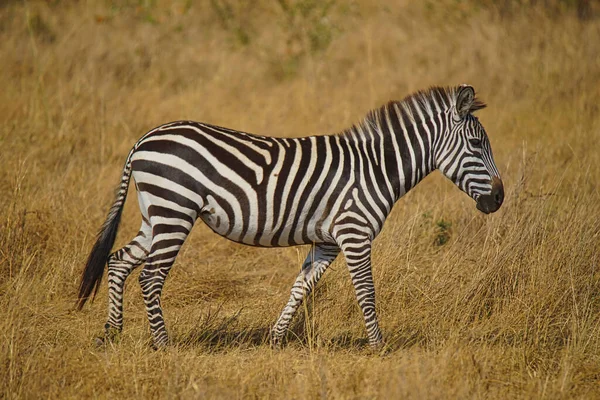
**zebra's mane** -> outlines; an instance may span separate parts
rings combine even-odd
[[[421,121],[421,114],[425,117],[434,117],[437,113],[438,108],[443,111],[456,106],[457,98],[459,92],[460,86],[449,86],[445,87],[435,86],[425,90],[421,90],[407,96],[403,100],[397,101],[390,101],[385,105],[369,112],[363,121],[342,133],[345,134],[357,128],[361,129],[367,125],[373,127],[382,122],[384,114],[395,115],[398,110],[406,126],[412,125],[417,121]],[[470,113],[485,108],[486,104],[475,96],[469,110]]]

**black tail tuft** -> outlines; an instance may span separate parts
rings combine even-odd
[[[95,243],[89,256],[81,279],[78,298],[76,307],[80,311],[93,292],[92,301],[97,293],[104,273],[104,268],[117,235],[118,228],[127,195],[129,183],[132,171],[131,168],[131,158],[136,148],[139,144],[139,141],[130,152],[126,160],[121,181],[116,198],[98,235]]]
[[[100,286],[104,272],[104,268],[113,245],[115,241],[122,212],[124,200],[124,198],[113,205],[105,222],[98,234],[97,239],[89,256],[81,280],[77,304],[77,309],[80,311],[93,292],[92,301],[95,296]]]

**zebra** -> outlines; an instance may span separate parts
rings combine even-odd
[[[496,212],[503,203],[504,190],[487,135],[474,112],[487,106],[476,97],[472,85],[450,87],[431,87],[373,110],[359,123],[338,134],[292,138],[280,138],[255,135],[205,123],[186,121],[171,122],[149,131],[134,145],[127,157],[116,197],[88,258],[80,283],[77,308],[81,309],[89,298],[97,294],[107,262],[108,266],[108,318],[104,328],[107,338],[122,331],[124,282],[135,268],[144,263],[139,278],[154,347],[161,348],[169,343],[160,301],[164,283],[180,249],[198,217],[219,235],[242,244],[266,247],[312,245],[292,287],[289,299],[271,330],[271,345],[280,346],[295,313],[327,269],[341,252],[344,256],[364,320],[370,346],[377,348],[383,341],[376,314],[374,285],[371,266],[371,246],[396,201],[437,168],[476,202],[476,208],[486,214]],[[142,220],[139,232],[128,244],[111,254],[131,178],[134,178]]]

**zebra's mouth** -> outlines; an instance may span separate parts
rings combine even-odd
[[[477,199],[477,203],[476,208],[486,214],[492,213],[497,211],[501,206],[504,199],[504,195],[503,184],[500,178],[496,177],[492,177],[492,189],[490,194],[482,195]]]

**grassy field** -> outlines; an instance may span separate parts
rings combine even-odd
[[[516,6],[517,2],[425,1],[399,1],[376,6],[367,0],[329,3],[314,0],[238,2],[232,0],[155,2],[61,1],[0,2],[0,310],[0,398],[144,398],[165,397],[198,398],[600,398],[600,18],[579,19],[571,2],[538,2],[538,6]],[[489,135],[507,194],[502,210],[486,217],[450,182],[435,172],[399,202],[374,246],[373,262],[380,322],[389,347],[386,355],[372,354],[366,345],[366,332],[345,265],[338,259],[295,321],[285,348],[275,351],[268,346],[268,332],[288,298],[290,288],[308,248],[260,249],[233,244],[198,224],[183,249],[164,289],[163,306],[173,344],[165,351],[153,351],[136,272],[128,283],[125,299],[125,328],[118,341],[99,347],[94,342],[106,321],[106,283],[96,301],[79,313],[74,308],[80,272],[110,203],[129,149],[141,135],[158,124],[178,119],[193,119],[266,135],[297,136],[337,132],[360,120],[368,110],[427,86],[470,83],[490,106],[478,114]],[[135,196],[129,196],[116,245],[125,244],[138,231],[139,217]]]

